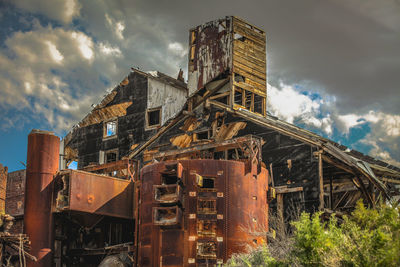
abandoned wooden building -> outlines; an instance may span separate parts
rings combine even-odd
[[[239,243],[258,245],[266,238],[254,235],[258,226],[268,231],[268,211],[274,211],[285,221],[290,220],[289,208],[294,205],[305,211],[348,212],[360,198],[371,207],[379,201],[391,201],[399,195],[400,169],[396,167],[349,149],[330,140],[269,115],[266,110],[267,89],[266,64],[266,35],[263,30],[237,17],[230,16],[195,27],[189,31],[188,82],[184,82],[182,72],[176,80],[159,72],[145,72],[135,69],[118,85],[80,122],[61,141],[59,171],[54,179],[54,226],[55,232],[53,257],[58,266],[96,266],[107,254],[125,255],[121,261],[130,259],[137,266],[204,266],[219,264],[226,261],[232,253],[245,249]],[[65,170],[73,162],[77,162],[78,170]]]

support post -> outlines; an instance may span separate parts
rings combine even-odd
[[[323,210],[324,208],[324,194],[323,177],[323,168],[322,155],[322,151],[319,151],[318,156],[318,167],[319,185],[319,210]]]

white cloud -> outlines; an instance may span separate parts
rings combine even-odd
[[[177,42],[173,42],[168,44],[168,50],[172,52],[172,53],[181,57],[182,57],[186,56],[188,52],[186,47],[184,47],[181,43]]]
[[[312,128],[322,129],[328,136],[332,134],[333,130],[332,125],[333,122],[331,117],[328,113],[321,117],[322,113],[322,107],[327,104],[322,99],[318,98],[313,100],[310,96],[299,93],[293,86],[282,84],[278,87],[280,88],[268,85],[267,97],[268,105],[267,110],[272,114],[290,123],[303,124],[307,125]]]
[[[58,62],[56,63],[61,63],[61,62],[64,58],[64,57],[53,43],[49,41],[44,42],[46,43],[49,49],[50,54],[54,61]]]
[[[105,15],[106,21],[109,27],[111,28],[118,39],[123,40],[124,38],[123,31],[124,33],[125,28],[125,24],[122,20],[120,21],[116,21],[112,18],[106,13]]]
[[[317,129],[321,130],[330,138],[336,129],[336,136],[340,136],[345,139],[350,138],[349,134],[352,129],[368,124],[370,130],[365,135],[362,139],[353,141],[354,146],[362,144],[370,146],[371,150],[366,152],[372,156],[392,164],[400,166],[400,116],[370,110],[369,112],[362,114],[351,113],[347,114],[341,114],[337,107],[336,98],[327,96],[323,99],[319,98],[314,99],[307,94],[303,94],[297,91],[294,86],[280,84],[280,87],[268,86],[268,111],[273,115],[290,123],[305,125],[305,128],[313,131]],[[363,130],[368,131],[368,129]]]
[[[13,4],[17,7],[29,12],[34,13],[45,15],[49,18],[66,24],[71,23],[72,20],[79,15],[81,6],[77,0],[50,0],[52,1],[44,0],[6,0]]]
[[[88,112],[92,103],[96,103],[103,96],[106,85],[98,78],[101,74],[106,80],[115,81],[123,77],[123,73],[117,70],[114,55],[118,55],[122,52],[116,47],[106,45],[100,42],[96,44],[91,37],[84,33],[60,28],[44,27],[37,25],[33,30],[26,32],[17,32],[9,37],[5,43],[6,47],[0,48],[0,108],[6,110],[14,110],[13,113],[24,111],[33,120],[41,121],[51,126],[53,130],[65,130],[78,121]],[[95,47],[100,50],[95,54]]]
[[[99,46],[100,51],[104,54],[107,55],[121,56],[121,50],[117,47],[113,47],[104,43],[100,43]]]
[[[72,38],[76,40],[78,44],[78,46],[83,57],[89,60],[91,60],[92,59],[94,55],[93,48],[93,42],[91,38],[85,34],[81,32],[77,32],[75,31],[71,33]]]

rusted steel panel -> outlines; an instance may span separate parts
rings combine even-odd
[[[230,70],[232,65],[232,17],[225,17],[227,18],[212,21],[198,26],[190,31],[189,71],[188,82],[189,95],[202,88],[208,83],[224,73]]]
[[[53,188],[53,178],[58,168],[60,139],[51,132],[32,130],[28,137],[28,145],[27,160],[25,201],[24,224],[24,231],[29,237],[31,241],[31,254],[37,258],[38,262],[27,261],[27,266],[53,266],[52,260],[53,254],[53,218],[51,212],[51,208]]]
[[[245,251],[246,247],[265,242],[263,233],[268,230],[268,206],[267,202],[268,176],[266,169],[258,165],[256,159],[250,168],[247,163],[238,161],[210,160],[192,160],[166,161],[145,166],[141,172],[141,180],[139,214],[140,222],[139,228],[138,259],[139,266],[194,266],[208,263],[213,265],[223,263],[234,253]],[[160,188],[169,188],[175,202],[163,203],[154,199],[160,195],[151,192]],[[183,169],[181,178],[172,179],[174,173],[166,171],[168,165],[177,165],[178,161]],[[184,189],[182,199],[176,197],[176,190],[182,186]],[[164,177],[167,172],[169,178]]]
[[[133,219],[133,205],[134,193],[133,182],[128,180],[124,180],[107,176],[76,170],[63,170],[57,174],[55,182],[56,187],[55,202],[56,211],[77,211],[122,218]]]

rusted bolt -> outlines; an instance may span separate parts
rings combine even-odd
[[[93,203],[94,199],[94,196],[92,195],[88,195],[87,200],[87,201],[89,204]]]

